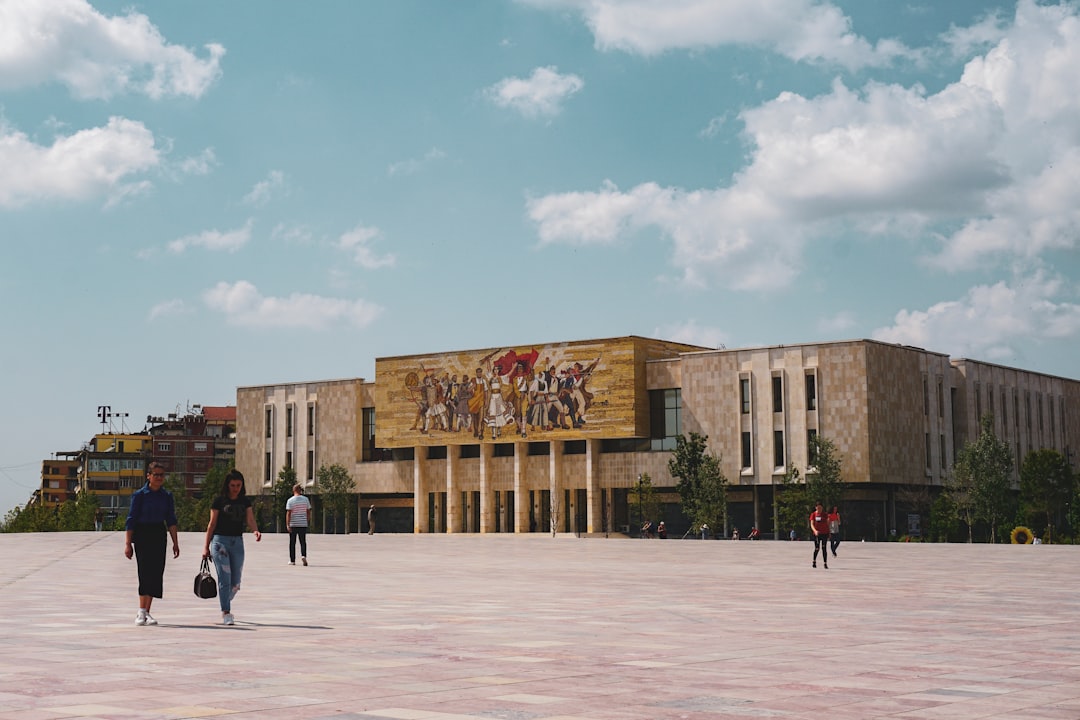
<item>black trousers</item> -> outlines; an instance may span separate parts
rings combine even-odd
[[[290,529],[290,561],[295,563],[296,557],[296,542],[299,537],[302,558],[306,556],[307,552],[306,537],[308,527],[294,527]]]
[[[137,524],[133,532],[133,547],[137,563],[139,584],[138,595],[159,598],[163,597],[163,576],[166,558],[167,536],[166,529],[163,523]]]
[[[814,536],[814,549],[813,558],[815,562],[818,556],[819,548],[824,560],[827,563],[828,542],[830,537],[828,533],[825,533]]]

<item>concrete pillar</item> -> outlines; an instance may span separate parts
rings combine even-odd
[[[460,484],[458,476],[460,466],[459,459],[462,446],[448,446],[448,467],[446,487],[446,530],[447,534],[454,534],[460,532],[461,525],[460,520],[461,515],[460,496]],[[449,458],[454,457],[454,463],[449,465]]]
[[[597,439],[586,439],[585,471],[587,512],[586,517],[587,526],[584,530],[588,533],[605,532],[607,528],[602,527],[603,509],[601,504],[602,496],[600,487],[599,468],[600,444]]]
[[[513,479],[514,489],[514,527],[515,533],[527,533],[529,529],[529,495],[526,474],[525,470],[526,466],[528,446],[528,442],[515,442],[515,449]]]
[[[427,533],[428,506],[429,507],[426,477],[426,453],[422,447],[415,447],[414,453],[414,533]]]
[[[562,493],[563,441],[554,440],[550,442],[549,465],[549,485],[551,506],[551,522],[556,525],[556,531],[562,530],[565,526],[565,519],[570,508],[565,507],[566,503]],[[548,532],[552,532],[552,526],[543,529]]]
[[[494,445],[490,443],[481,443],[480,470],[480,485],[479,489],[480,503],[480,526],[477,530],[481,533],[491,533],[494,529],[494,515],[495,511],[494,494],[489,476],[492,471],[492,461]]]

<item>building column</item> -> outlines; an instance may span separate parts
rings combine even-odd
[[[422,458],[426,455],[423,448],[414,448],[414,533],[427,533],[428,506],[429,508],[426,476],[426,461]]]
[[[493,443],[481,443],[480,470],[480,485],[479,489],[480,501],[480,526],[477,530],[481,533],[491,533],[494,529],[494,516],[495,510],[494,493],[491,489],[491,483],[488,476],[491,471],[491,461],[494,447]]]
[[[566,514],[569,510],[562,494],[563,441],[555,440],[550,442],[549,461],[549,489],[551,506],[548,512],[557,507],[559,513],[551,512],[551,522],[556,525],[556,532],[565,527]],[[551,532],[550,524],[544,531]]]
[[[461,446],[448,446],[448,460],[446,491],[447,495],[446,502],[446,534],[454,534],[460,532],[460,517],[461,513],[460,502],[460,490],[456,472],[459,466],[457,458],[461,451]],[[450,465],[449,460],[450,456],[455,456],[454,462]]]
[[[528,442],[515,442],[515,448],[513,478],[514,490],[514,526],[515,533],[529,533],[529,494],[525,470],[527,458]]]
[[[589,533],[604,532],[608,528],[601,527],[603,516],[603,509],[601,504],[602,494],[599,485],[599,458],[600,442],[595,439],[587,439],[585,460],[586,472],[586,526],[585,531]]]

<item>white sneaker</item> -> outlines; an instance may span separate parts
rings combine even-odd
[[[135,624],[139,626],[143,626],[147,624],[147,615],[144,611],[140,610],[135,620]]]
[[[146,613],[145,618],[145,625],[156,625],[159,623],[148,613]]]
[[[292,566],[296,565],[294,561],[290,561],[288,564]]]
[[[226,613],[223,617],[223,625],[231,626],[235,624],[234,621],[234,616],[230,613]]]

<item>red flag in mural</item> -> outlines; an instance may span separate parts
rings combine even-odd
[[[538,357],[538,351],[534,348],[528,353],[518,354],[512,349],[507,351],[504,355],[493,361],[492,366],[495,372],[501,376],[514,376],[531,374],[535,363]]]

